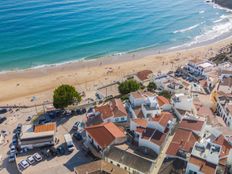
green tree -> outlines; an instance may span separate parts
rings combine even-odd
[[[68,106],[69,105],[73,104],[74,102],[79,103],[81,100],[81,96],[76,90],[74,87],[66,84],[63,84],[54,90],[53,97],[53,104],[55,108],[59,108],[62,109]]]
[[[147,87],[148,91],[155,91],[157,89],[157,85],[153,82],[149,82],[148,86]]]
[[[119,91],[122,95],[127,94],[131,92],[137,91],[140,87],[140,85],[137,81],[133,80],[127,80],[125,81],[121,83],[120,83],[119,87]]]
[[[161,96],[165,96],[163,97],[170,99],[171,97],[171,93],[169,91],[165,90],[164,90],[158,94]]]

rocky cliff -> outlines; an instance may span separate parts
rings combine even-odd
[[[214,0],[212,1],[219,5],[226,8],[232,9],[232,0]]]

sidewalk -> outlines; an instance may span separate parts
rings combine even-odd
[[[161,152],[156,160],[155,165],[154,163],[154,167],[151,173],[154,174],[158,174],[159,171],[161,166],[162,166],[164,160],[166,156],[166,152],[174,136],[174,135],[170,136],[169,136],[167,141],[166,142],[166,143]]]

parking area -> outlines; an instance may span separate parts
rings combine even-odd
[[[7,120],[1,125],[0,129],[6,131],[6,135],[4,137],[3,144],[0,145],[1,150],[0,155],[2,158],[2,163],[0,163],[0,174],[6,174],[10,173],[15,174],[19,173],[17,169],[19,165],[22,170],[22,173],[44,173],[42,174],[51,173],[57,174],[62,173],[74,173],[73,170],[75,166],[93,161],[95,158],[85,150],[82,143],[83,141],[76,136],[76,138],[72,138],[75,147],[73,151],[69,152],[66,145],[64,135],[68,133],[72,136],[76,131],[72,129],[74,123],[79,122],[83,122],[85,118],[85,114],[76,116],[64,116],[55,119],[57,126],[57,130],[55,134],[56,142],[54,147],[39,148],[35,148],[32,150],[24,151],[17,154],[16,161],[9,162],[10,149],[12,142],[13,133],[18,123],[27,124],[31,123],[27,119],[29,115],[35,114],[35,109],[22,109],[16,112],[15,111],[6,114]],[[41,156],[42,160],[36,160],[35,156],[28,159],[28,157],[32,156],[37,153]],[[62,148],[60,151],[60,146]],[[17,164],[21,163],[20,165]]]

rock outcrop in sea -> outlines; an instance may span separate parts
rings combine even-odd
[[[213,0],[213,2],[223,7],[227,8],[232,9],[232,0]]]

